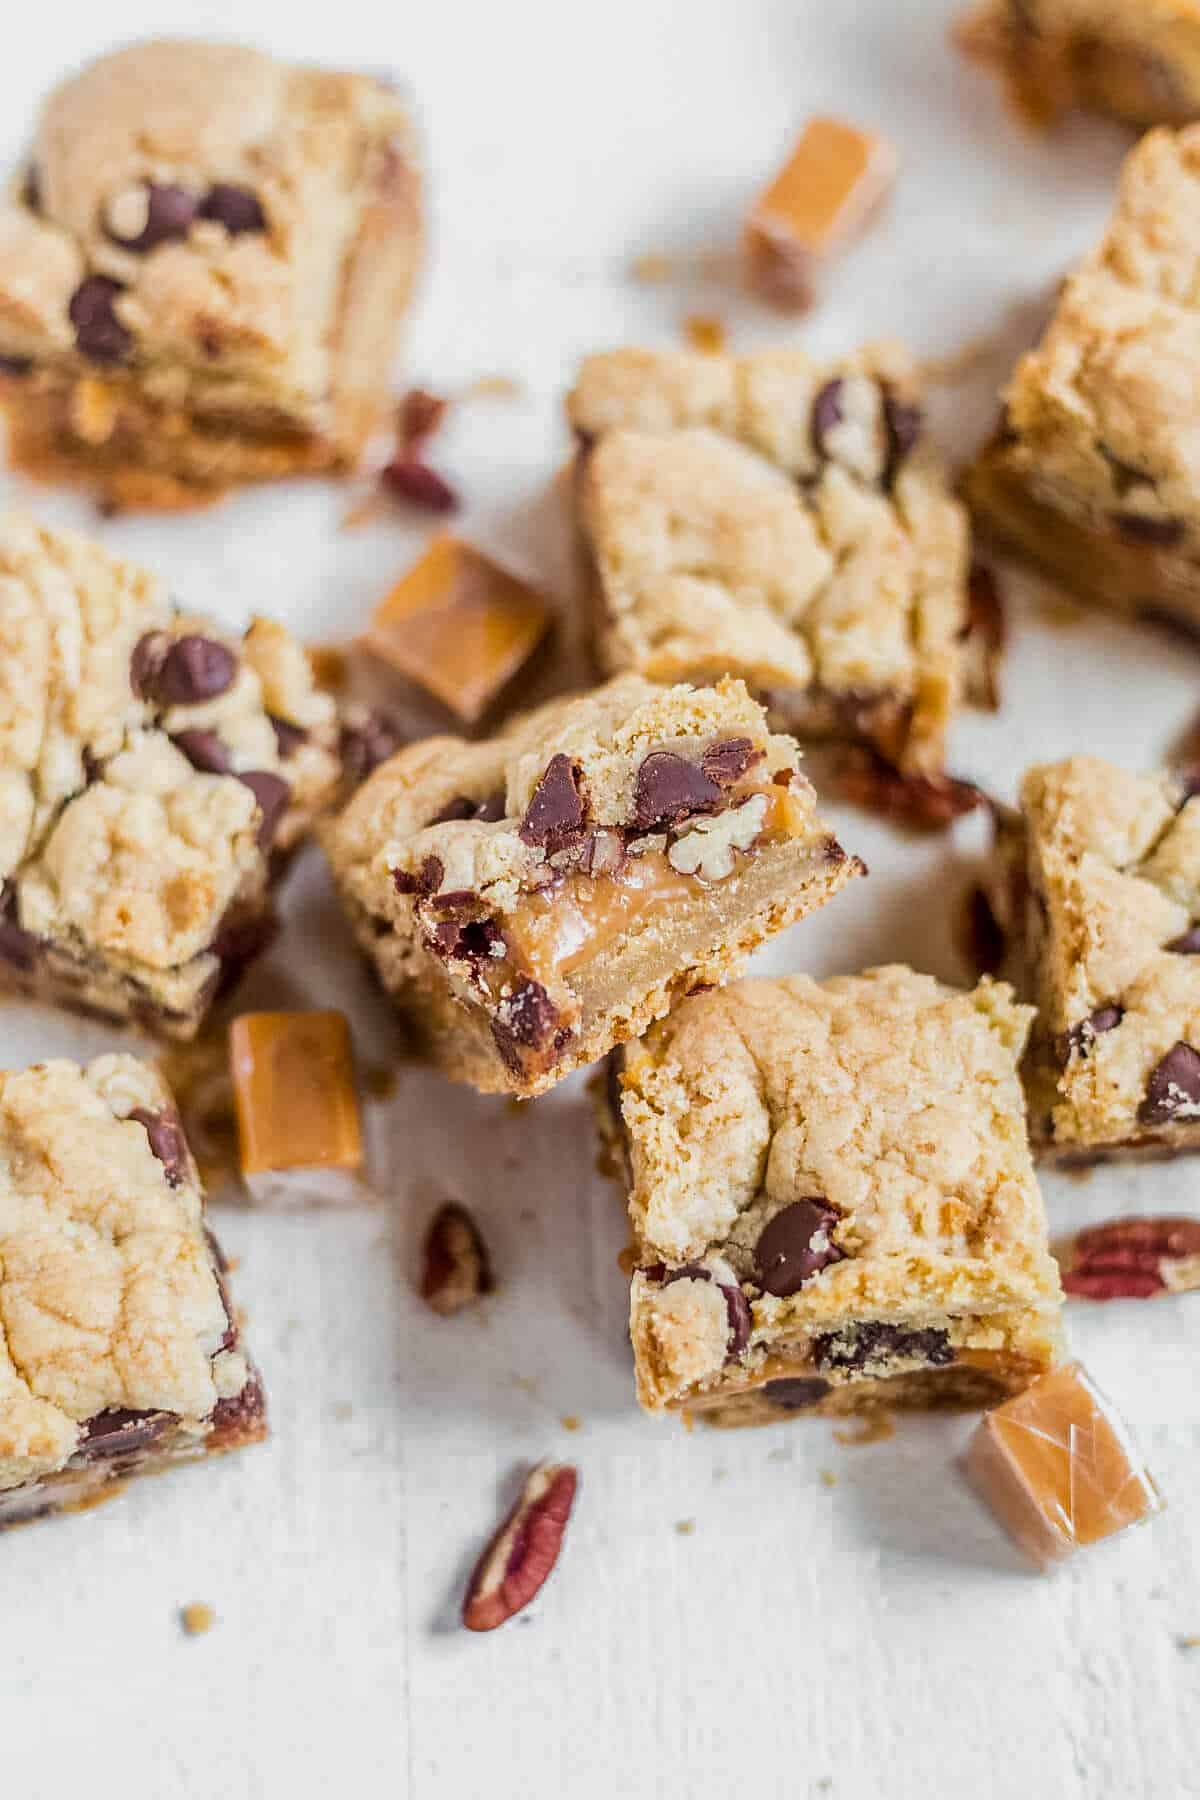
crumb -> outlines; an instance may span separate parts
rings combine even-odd
[[[860,1446],[886,1440],[895,1435],[895,1426],[889,1414],[883,1410],[863,1418],[855,1424],[844,1428],[835,1427],[833,1435],[839,1444],[850,1446]]]
[[[346,685],[348,677],[348,666],[346,652],[336,645],[314,645],[308,647],[308,657],[314,680],[319,687],[330,692],[340,692]]]
[[[378,1101],[385,1101],[393,1097],[397,1089],[398,1077],[395,1070],[378,1066],[371,1066],[364,1071],[362,1079],[364,1090],[369,1098]]]
[[[501,374],[478,377],[463,390],[462,395],[463,399],[480,398],[513,399],[520,397],[524,391],[523,383],[513,377]]]
[[[768,1453],[768,1460],[774,1462],[790,1462],[793,1458],[793,1452],[790,1446],[776,1448]]]
[[[634,258],[629,267],[630,278],[639,283],[649,285],[658,285],[668,281],[675,275],[677,265],[675,260],[665,254],[652,252],[642,254]]]
[[[838,1480],[837,1475],[832,1471],[823,1467],[818,1472],[821,1485],[828,1489],[836,1487]]]
[[[353,1418],[354,1409],[351,1403],[343,1401],[334,1404],[332,1411],[333,1418],[341,1423]]]
[[[184,1632],[189,1636],[203,1635],[213,1628],[216,1621],[216,1615],[212,1607],[204,1603],[192,1603],[180,1608],[179,1617]]]
[[[726,329],[720,318],[692,313],[683,320],[683,333],[688,346],[697,351],[708,354],[719,354],[726,348]]]
[[[1176,1641],[1178,1649],[1185,1652],[1200,1649],[1200,1633],[1177,1636]]]
[[[675,1527],[675,1532],[681,1536],[689,1536],[694,1534],[695,1530],[695,1519],[684,1519],[676,1522]]]
[[[817,1780],[815,1784],[816,1791],[821,1792],[830,1792],[833,1786],[833,1782],[832,1778],[827,1776]]]
[[[571,1414],[561,1415],[559,1422],[562,1428],[569,1432],[576,1432],[580,1430],[582,1421],[578,1415]]]

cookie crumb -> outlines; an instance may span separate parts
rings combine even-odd
[[[881,1411],[844,1428],[835,1427],[833,1434],[839,1444],[856,1447],[887,1440],[895,1435],[895,1425],[888,1413]]]
[[[524,393],[523,384],[514,377],[501,374],[495,374],[478,377],[463,390],[463,399],[479,398],[516,399]]]
[[[352,1404],[345,1401],[334,1403],[332,1410],[332,1417],[339,1422],[346,1422],[353,1417],[354,1409]]]
[[[675,1527],[675,1532],[681,1536],[689,1536],[694,1534],[696,1528],[694,1519],[684,1519],[676,1522]]]
[[[819,1470],[819,1478],[821,1485],[830,1490],[838,1485],[838,1477],[834,1472],[825,1468]]]
[[[1176,1642],[1178,1649],[1185,1652],[1200,1649],[1200,1633],[1177,1636]]]
[[[670,280],[675,273],[676,265],[674,260],[665,254],[651,252],[636,256],[630,264],[629,271],[631,278],[638,283],[648,285],[660,285]]]
[[[726,329],[720,318],[698,314],[693,314],[686,317],[683,324],[684,337],[690,348],[706,354],[719,354],[725,349],[727,338]]]
[[[582,1421],[578,1415],[572,1414],[565,1414],[560,1417],[560,1424],[563,1429],[569,1432],[576,1432],[580,1430]]]
[[[183,1631],[189,1636],[198,1636],[207,1633],[216,1624],[216,1615],[212,1607],[205,1603],[190,1603],[180,1609],[179,1616]]]

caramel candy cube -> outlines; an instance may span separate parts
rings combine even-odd
[[[803,311],[812,303],[814,278],[819,265],[836,253],[861,230],[893,184],[897,161],[893,147],[880,137],[833,118],[817,117],[808,122],[791,156],[752,208],[745,230],[745,246],[750,282],[765,300],[785,310]]]
[[[271,1207],[348,1201],[365,1197],[363,1140],[349,1029],[344,1015],[335,1011],[246,1013],[236,1018],[231,1025],[230,1053],[243,1182],[251,1200]]]
[[[549,611],[541,595],[452,534],[441,534],[377,607],[363,638],[368,648],[398,672],[436,697],[465,724],[477,723],[512,677],[525,665],[549,628]]]
[[[978,1426],[967,1453],[967,1475],[1023,1552],[1045,1570],[1075,1553],[1157,1513],[1165,1505],[1123,1423],[1080,1364],[1063,1365],[1035,1380],[1028,1389],[988,1414]]]

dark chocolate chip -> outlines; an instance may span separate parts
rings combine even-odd
[[[1181,1117],[1188,1120],[1200,1115],[1200,1054],[1189,1044],[1180,1040],[1172,1047],[1151,1072],[1146,1085],[1146,1094],[1137,1114],[1139,1123],[1146,1125],[1164,1124]]]
[[[289,804],[291,793],[290,784],[276,773],[262,770],[238,772],[237,779],[250,789],[258,802],[262,816],[257,830],[257,842],[260,848],[267,848],[272,842]]]
[[[230,752],[215,730],[195,728],[183,731],[174,735],[171,740],[196,770],[217,774],[226,774],[230,772],[232,765]]]
[[[1169,952],[1181,955],[1200,955],[1200,923],[1190,927],[1187,931],[1168,943],[1165,947]]]
[[[70,320],[75,330],[76,343],[80,353],[96,363],[119,363],[128,355],[133,343],[132,335],[116,316],[114,302],[123,290],[121,284],[106,276],[92,275],[85,278],[71,297],[68,308]]]
[[[106,232],[112,241],[131,251],[142,252],[147,251],[166,241],[185,238],[196,215],[197,203],[195,196],[186,189],[172,184],[147,183],[145,188],[147,212],[146,221],[141,231],[133,238],[123,238],[109,225]]]
[[[416,873],[396,868],[393,872],[393,884],[399,894],[427,896],[436,893],[444,876],[444,865],[437,856],[427,856]]]
[[[1131,512],[1113,512],[1109,517],[1122,538],[1131,543],[1150,546],[1171,547],[1180,543],[1185,534],[1186,527],[1182,520],[1167,516],[1148,515]]]
[[[383,713],[371,712],[349,724],[343,725],[340,735],[340,754],[343,765],[352,783],[357,785],[391,757],[401,746],[404,740],[398,728]]]
[[[811,436],[814,450],[821,458],[826,455],[825,440],[828,433],[842,420],[841,401],[843,382],[841,378],[836,378],[821,386],[814,399],[811,416]]]
[[[438,473],[412,454],[394,457],[380,472],[380,480],[389,491],[407,503],[433,513],[449,513],[458,506],[458,497],[454,489]]]
[[[814,1360],[822,1368],[861,1369],[869,1363],[903,1359],[920,1361],[930,1366],[939,1367],[952,1363],[954,1354],[946,1332],[937,1328],[911,1330],[882,1322],[870,1321],[849,1326],[845,1330],[818,1338],[814,1345]]]
[[[998,974],[1004,962],[1007,946],[1006,935],[996,915],[986,890],[978,885],[971,888],[966,896],[964,925],[965,947],[968,961],[973,973],[994,975]]]
[[[210,1450],[221,1449],[226,1443],[244,1442],[248,1435],[256,1437],[262,1434],[265,1409],[265,1399],[261,1378],[256,1370],[252,1369],[248,1380],[238,1394],[218,1401],[210,1417],[210,1433],[207,1441]]]
[[[231,908],[222,921],[210,947],[212,953],[220,962],[221,968],[214,985],[213,1000],[228,993],[236,984],[246,967],[268,947],[278,932],[278,921],[271,911],[248,912],[243,908]]]
[[[233,652],[224,644],[197,634],[187,634],[172,642],[156,669],[152,664],[140,673],[138,669],[138,658],[146,639],[141,640],[134,653],[134,679],[136,691],[164,706],[197,704],[218,696],[230,687],[237,672],[237,660]]]
[[[1095,1037],[1115,1029],[1121,1022],[1124,1016],[1124,1009],[1117,1004],[1109,1003],[1098,1008],[1087,1018],[1078,1022],[1056,1038],[1055,1043],[1056,1052],[1061,1066],[1065,1067],[1074,1053],[1086,1058]]]
[[[560,753],[552,757],[534,791],[519,828],[519,836],[525,843],[553,850],[560,848],[578,834],[583,825],[584,809],[578,786],[578,774],[569,757]]]
[[[491,1023],[492,1035],[502,1058],[511,1071],[518,1075],[523,1073],[522,1048],[541,1049],[553,1038],[559,1019],[558,1010],[542,984],[522,976],[511,995],[502,1000]]]
[[[15,889],[11,883],[0,883],[0,960],[23,972],[30,972],[37,962],[40,945],[38,938],[21,927],[17,921],[17,899]]]
[[[26,168],[20,191],[22,203],[30,210],[36,213],[41,212],[41,200],[40,177],[37,166],[31,163]]]
[[[163,1434],[173,1423],[173,1415],[162,1411],[109,1408],[84,1423],[76,1455],[84,1460],[96,1461],[119,1457],[148,1446]]]
[[[731,785],[737,781],[752,767],[764,758],[765,752],[756,748],[749,738],[735,738],[712,744],[703,754],[701,765],[703,773],[723,787]]]
[[[179,1117],[172,1111],[153,1112],[140,1108],[131,1111],[128,1117],[142,1125],[146,1131],[151,1151],[163,1166],[167,1182],[173,1187],[180,1185],[188,1169],[188,1145]]]
[[[673,825],[692,814],[720,812],[726,803],[722,787],[707,774],[700,765],[672,752],[658,751],[646,756],[638,771],[635,790],[634,823],[642,831]]]
[[[33,362],[30,358],[15,356],[0,356],[0,375],[5,375],[16,378],[24,377],[30,373],[33,367]]]
[[[450,799],[433,818],[428,821],[429,826],[475,818],[477,814],[476,804],[469,798],[459,795]]]
[[[253,190],[235,184],[217,183],[210,188],[198,207],[196,216],[204,220],[221,224],[230,235],[266,231],[267,224],[262,205]]]
[[[831,1391],[831,1383],[819,1378],[786,1378],[767,1382],[761,1390],[762,1396],[772,1404],[789,1411],[806,1409],[815,1405]]]
[[[883,414],[888,448],[882,479],[884,491],[891,489],[901,466],[920,438],[923,424],[923,415],[919,406],[900,401],[885,384],[883,391]]]
[[[497,822],[507,817],[507,803],[506,792],[499,790],[480,803],[475,813],[475,817],[482,822]]]
[[[278,753],[282,759],[287,759],[299,748],[308,741],[308,732],[302,727],[280,716],[268,713],[268,718],[275,736]]]
[[[755,1264],[760,1284],[768,1294],[785,1297],[795,1293],[816,1273],[843,1256],[829,1237],[840,1216],[818,1197],[796,1200],[772,1218],[759,1236],[754,1253]]]

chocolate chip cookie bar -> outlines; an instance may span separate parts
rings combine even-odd
[[[171,1037],[191,1037],[208,1008],[273,934],[272,885],[320,807],[332,797],[340,777],[334,702],[316,689],[305,652],[280,625],[258,618],[241,637],[176,609],[158,577],[80,537],[15,517],[0,526],[0,987],[137,1024]]]
[[[1137,127],[1186,123],[1200,116],[1200,5],[1197,0],[985,0],[957,26],[956,39],[967,53],[1001,70],[1017,108],[1033,123],[1046,125],[1074,107],[1112,115]]]
[[[1039,1008],[1026,1066],[1032,1136],[1039,1153],[1061,1160],[1095,1161],[1117,1153],[1174,1152],[1200,1148],[1200,791],[1176,774],[1133,775],[1093,756],[1079,756],[1031,769],[1022,782],[1019,817],[1005,822],[988,895],[1019,984]]]
[[[239,482],[353,465],[387,401],[389,370],[420,249],[419,180],[409,119],[394,90],[375,78],[286,64],[248,48],[191,41],[156,41],[123,49],[92,64],[53,92],[42,109],[28,159],[0,213],[0,351],[14,460],[34,472],[85,478],[114,504],[187,505]]]
[[[403,750],[378,770],[322,834],[348,913],[365,952],[428,1052],[447,1074],[481,1089],[531,1097],[646,1027],[688,989],[729,980],[754,946],[831,898],[863,866],[847,855],[818,814],[811,784],[799,773],[795,743],[769,733],[764,712],[739,682],[726,678],[714,688],[659,688],[629,674],[589,694],[554,701],[482,743],[437,736]]]
[[[878,1406],[978,1405],[1019,1391],[1058,1358],[1060,1290],[1028,1147],[1018,1063],[1032,1016],[1003,984],[985,980],[972,992],[955,991],[905,967],[892,966],[818,983],[804,975],[748,982],[690,999],[611,1059],[607,1130],[627,1174],[633,1245],[631,1324],[639,1400],[650,1412],[671,1409],[721,1425],[761,1424],[798,1412],[844,1414]]]
[[[578,440],[577,501],[598,658],[607,672],[631,668],[652,680],[710,680],[727,672],[741,677],[769,706],[774,724],[803,737],[839,737],[863,742],[906,771],[935,776],[943,768],[945,731],[962,694],[968,548],[965,514],[947,490],[943,469],[925,434],[912,364],[897,346],[876,346],[825,369],[796,349],[746,356],[625,350],[589,358],[567,405]]]
[[[267,1434],[261,1382],[243,1352],[220,1251],[205,1227],[203,1191],[171,1095],[152,1068],[128,1055],[109,1055],[85,1066],[58,1060],[0,1076],[0,1527],[83,1507],[117,1492],[127,1477],[154,1473],[257,1441]]]
[[[1021,360],[1008,387],[1000,427],[969,475],[966,495],[983,522],[1086,599],[1097,599],[1128,614],[1161,614],[1194,631],[1200,630],[1200,481],[1192,452],[1193,421],[1200,398],[1200,243],[1192,226],[1200,199],[1200,124],[1178,133],[1154,131],[1131,153],[1123,168],[1115,213],[1102,243],[1066,283],[1056,313],[1039,346]]]

